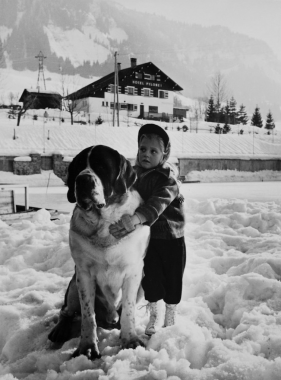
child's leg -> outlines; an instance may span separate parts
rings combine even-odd
[[[169,250],[165,256],[163,263],[163,270],[165,278],[165,282],[164,284],[165,288],[165,292],[164,301],[168,304],[177,304],[180,302],[182,294],[182,285],[183,275],[185,267],[186,261],[186,250],[184,238],[183,237],[177,239],[169,240],[167,245]]]
[[[146,255],[144,259],[144,277],[142,281],[142,285],[144,290],[145,299],[150,302],[157,302],[165,297],[164,277],[162,265],[163,256],[162,258],[163,250],[162,245],[165,245],[166,240],[161,240],[151,239],[148,248]]]
[[[186,259],[186,250],[184,238],[179,238],[171,241],[170,248],[170,254],[167,254],[164,264],[164,271],[166,280],[165,285],[166,290],[164,299],[166,306],[164,325],[165,327],[174,325],[176,321],[177,309],[177,304],[180,302],[182,293],[182,283],[183,275],[185,267]]]
[[[142,285],[144,290],[145,299],[149,302],[148,307],[150,314],[150,318],[145,330],[146,335],[150,336],[156,333],[156,326],[158,322],[159,316],[158,303],[157,301],[164,298],[165,294],[163,270],[162,269],[162,259],[161,255],[162,251],[161,245],[161,241],[153,239],[151,239],[144,261],[144,277],[142,281]]]

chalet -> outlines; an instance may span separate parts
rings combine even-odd
[[[29,90],[25,89],[22,94],[19,100],[19,102],[23,102],[23,109],[27,108],[30,109],[43,109],[48,108],[57,109],[61,109],[62,101],[62,97],[58,92],[46,91],[37,91]]]
[[[75,111],[84,112],[90,118],[90,113],[113,114],[114,105],[119,108],[119,115],[126,115],[132,117],[168,121],[172,121],[175,114],[174,105],[174,93],[183,90],[181,87],[156,66],[151,62],[149,62],[137,65],[137,58],[131,58],[131,65],[129,68],[121,69],[121,64],[118,63],[118,96],[115,90],[115,71],[73,93],[67,97],[75,102]]]

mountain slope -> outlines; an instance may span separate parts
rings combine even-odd
[[[275,118],[280,118],[279,101],[281,97],[281,74],[280,63],[266,43],[231,31],[224,27],[203,27],[196,25],[190,25],[168,20],[161,16],[145,14],[127,9],[111,1],[89,0],[78,1],[72,0],[12,0],[15,6],[9,6],[11,0],[0,0],[0,38],[2,42],[6,66],[11,66],[16,70],[38,70],[38,61],[35,57],[41,50],[47,58],[44,61],[45,67],[51,72],[59,72],[60,66],[65,74],[79,74],[85,77],[104,76],[113,70],[113,53],[118,50],[118,61],[122,63],[122,68],[128,67],[130,55],[136,57],[139,63],[152,61],[184,88],[184,94],[190,97],[207,96],[207,85],[216,72],[220,71],[225,75],[229,90],[229,97],[234,96],[239,103],[245,103],[250,114],[257,103],[260,107],[264,117],[270,107]]]

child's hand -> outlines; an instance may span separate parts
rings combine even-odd
[[[131,232],[135,230],[135,226],[133,222],[133,217],[127,214],[124,214],[121,219],[118,223],[112,224],[109,227],[109,232],[117,239],[119,239],[127,235]]]

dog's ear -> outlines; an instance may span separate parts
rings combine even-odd
[[[68,167],[68,171],[66,183],[69,189],[68,188],[67,196],[68,200],[71,204],[76,202],[75,191],[75,180],[79,173],[85,169],[87,168],[88,159],[88,155],[92,147],[88,147],[82,151],[77,155],[74,158]]]
[[[119,173],[115,182],[114,187],[115,192],[121,194],[125,193],[135,182],[137,178],[137,175],[135,171],[130,163],[124,156],[120,155],[119,169]]]

